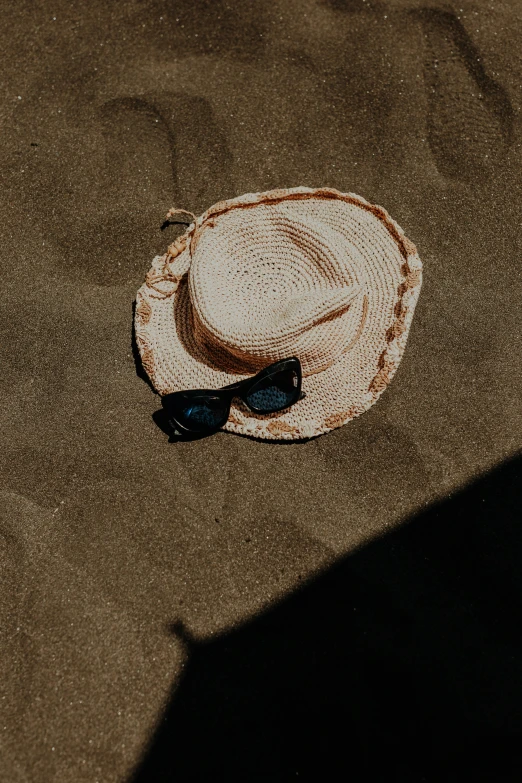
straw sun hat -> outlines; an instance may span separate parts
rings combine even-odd
[[[264,416],[251,413],[241,401],[234,401],[225,430],[265,439],[298,439],[314,437],[340,426],[367,410],[388,386],[401,360],[421,285],[422,266],[415,247],[383,208],[369,204],[362,197],[325,188],[297,188],[250,194],[216,204],[192,222],[185,234],[174,242],[163,256],[157,256],[137,296],[135,320],[136,338],[144,368],[160,395],[187,389],[215,389],[250,376],[276,360],[297,355],[302,364],[304,398],[285,411]]]

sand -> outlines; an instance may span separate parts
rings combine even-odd
[[[422,4],[416,0],[341,0],[77,2],[5,2],[0,33],[2,104],[1,232],[4,279],[1,307],[2,400],[0,628],[2,632],[0,778],[11,783],[344,780],[367,781],[520,780],[522,672],[521,487],[522,364],[520,357],[522,188],[520,130],[522,10],[517,0]],[[152,417],[161,405],[136,365],[132,336],[132,302],[153,257],[176,236],[176,227],[160,230],[166,210],[174,205],[199,213],[216,201],[239,194],[295,185],[335,187],[384,206],[416,244],[424,264],[425,280],[404,358],[392,385],[368,413],[342,428],[306,444],[276,445],[225,434],[190,443],[172,443]]]

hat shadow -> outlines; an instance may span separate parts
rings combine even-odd
[[[137,343],[135,325],[136,300],[134,300],[132,304],[132,315],[131,338],[131,350],[135,368],[136,375],[142,380],[156,393],[156,392],[150,379],[143,366],[139,350]]]
[[[170,423],[167,412],[163,408],[156,411],[152,414],[152,418],[157,427],[169,437],[169,443],[186,442],[201,440],[207,438],[216,433],[215,432],[207,433],[189,433],[183,434],[176,430]]]
[[[185,436],[177,433],[169,422],[167,414],[164,409],[159,409],[152,414],[152,418],[157,427],[169,437],[169,442],[189,441],[198,440],[209,436],[204,434],[188,434]],[[144,369],[136,339],[135,320],[136,301],[134,299],[132,306],[131,350],[137,376],[148,385],[151,390],[157,395],[157,393],[147,373]]]

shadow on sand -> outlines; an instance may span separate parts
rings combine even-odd
[[[395,781],[402,783],[462,781],[521,781],[522,766],[522,458],[514,458],[457,494],[427,509],[400,528],[347,557],[271,609],[234,630],[208,642],[192,641],[178,625],[172,632],[183,635],[188,647],[188,665],[134,778],[132,783],[158,783],[162,781],[267,781]]]

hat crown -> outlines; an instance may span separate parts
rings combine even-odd
[[[360,331],[365,314],[364,305],[366,282],[364,260],[356,246],[339,228],[338,221],[328,220],[333,204],[316,202],[304,221],[301,202],[275,204],[263,204],[247,210],[231,211],[221,216],[208,227],[203,227],[194,252],[189,275],[190,296],[198,330],[207,346],[214,344],[216,351],[228,353],[244,364],[246,371],[292,355],[299,355],[304,374],[309,375],[328,367],[350,348]]]

